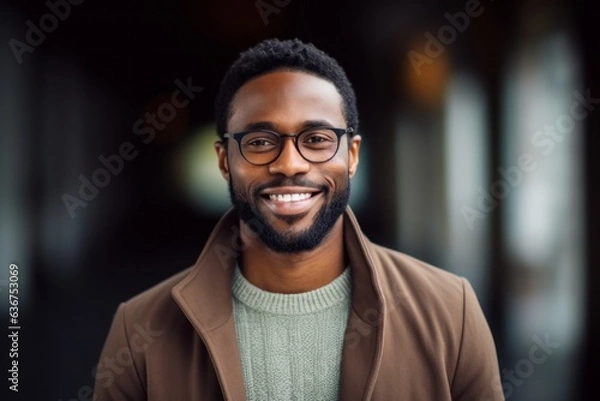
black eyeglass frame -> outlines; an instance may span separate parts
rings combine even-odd
[[[283,150],[283,139],[287,137],[296,138],[293,142],[296,149],[303,159],[311,163],[324,163],[330,161],[338,153],[341,141],[341,137],[346,134],[352,135],[354,131],[353,127],[343,128],[335,128],[327,126],[321,126],[319,127],[310,127],[296,134],[281,134],[272,130],[262,129],[256,129],[244,131],[236,133],[227,133],[223,134],[224,140],[235,139],[238,144],[238,148],[243,158],[249,163],[256,166],[263,166],[272,163],[279,158]],[[334,132],[337,137],[337,144],[336,149],[328,159],[321,161],[312,161],[305,156],[300,149],[298,143],[298,137],[309,131],[318,130],[321,129],[326,129]],[[276,135],[281,138],[281,143],[279,147],[277,155],[273,159],[268,162],[262,163],[255,163],[248,160],[242,149],[242,140],[245,135],[258,132],[262,132]]]

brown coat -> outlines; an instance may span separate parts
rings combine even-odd
[[[340,400],[472,401],[503,400],[494,341],[473,290],[466,280],[400,253],[371,243],[362,233],[352,212],[348,209],[344,217],[345,242],[352,269],[352,309],[347,326],[341,367]],[[245,390],[232,313],[231,278],[240,247],[237,228],[238,218],[234,212],[228,212],[216,226],[196,264],[120,305],[117,311],[102,353],[96,377],[95,394],[97,400],[142,401],[245,400]]]

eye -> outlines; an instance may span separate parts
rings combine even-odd
[[[326,129],[319,129],[321,130],[311,131],[306,133],[302,140],[302,145],[308,148],[319,149],[328,148],[336,145],[337,138],[334,132]]]
[[[252,146],[259,147],[273,145],[273,144],[269,139],[265,138],[258,138],[256,139],[252,139],[249,143],[248,141],[247,145]]]
[[[276,149],[278,146],[278,137],[272,134],[265,132],[253,132],[244,136],[242,143],[245,151],[250,152],[267,152]]]
[[[310,135],[305,141],[305,143],[311,143],[315,144],[325,142],[331,139],[322,136],[316,135]]]

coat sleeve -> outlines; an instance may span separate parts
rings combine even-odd
[[[102,351],[95,375],[94,401],[141,401],[146,400],[146,391],[137,369],[138,360],[140,352],[132,352],[130,333],[128,331],[124,304],[121,304],[117,310]]]
[[[463,279],[463,310],[462,335],[455,374],[452,384],[452,400],[457,401],[504,401],[504,397],[500,377],[497,356],[494,341],[488,325],[477,299],[474,291],[467,280]]]

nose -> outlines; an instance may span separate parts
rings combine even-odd
[[[282,149],[280,154],[276,160],[269,164],[269,170],[271,174],[282,174],[286,176],[292,176],[299,174],[307,173],[310,169],[310,162],[304,159],[296,147],[294,142],[298,138],[290,137],[284,137],[282,144]]]

